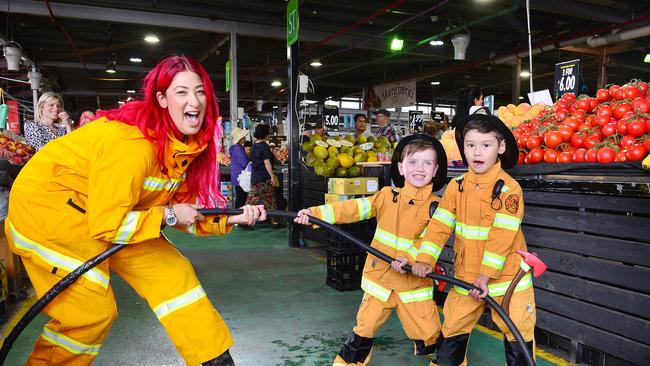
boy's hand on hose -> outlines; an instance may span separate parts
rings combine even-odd
[[[489,279],[490,278],[484,275],[480,275],[479,277],[473,284],[481,289],[483,291],[479,292],[478,290],[470,290],[470,296],[477,300],[481,300],[483,299],[488,295],[489,291],[487,285]]]
[[[412,267],[412,273],[417,276],[420,277],[426,277],[427,275],[428,274],[432,272],[432,267],[428,264],[424,262],[416,262]]]
[[[392,269],[400,273],[406,273],[406,272],[402,267],[407,264],[408,264],[408,259],[405,257],[399,256],[401,257],[396,257],[394,261],[391,262],[391,265]]]
[[[243,213],[239,215],[229,216],[227,220],[227,225],[239,224],[252,226],[258,221],[263,221],[267,219],[267,214],[263,205],[246,205],[242,207]]]
[[[198,209],[203,208],[199,205],[195,204],[182,203],[174,204],[172,207],[173,210],[178,222],[177,225],[180,225],[188,227],[195,223],[197,221],[202,221],[206,218],[201,214],[199,213]]]
[[[309,219],[308,215],[313,215],[312,211],[309,209],[303,209],[299,211],[294,219],[294,222],[300,224],[305,225],[309,225]]]

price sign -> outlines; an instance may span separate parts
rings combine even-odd
[[[571,93],[578,94],[580,69],[580,59],[559,63],[555,65],[555,93],[554,91],[555,100],[559,100],[562,95],[566,93]]]
[[[434,121],[438,124],[442,124],[444,122],[444,118],[445,116],[444,112],[436,111],[432,111],[431,113],[431,117],[433,121]]]
[[[338,135],[339,127],[339,120],[340,120],[338,107],[328,106],[324,106],[323,111],[323,121],[325,129],[329,135]]]
[[[409,111],[409,127],[411,134],[418,133],[422,132],[423,128],[423,116],[422,111]]]

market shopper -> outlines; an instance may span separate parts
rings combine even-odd
[[[79,128],[87,124],[96,119],[95,114],[93,111],[89,110],[85,110],[80,114],[79,121],[77,128]]]
[[[229,149],[229,153],[231,157],[231,163],[230,167],[231,179],[232,184],[235,190],[235,207],[238,208],[243,207],[246,203],[247,197],[247,193],[240,185],[238,178],[242,171],[247,168],[249,161],[243,144],[247,141],[250,131],[236,127],[231,131],[232,144]],[[238,228],[246,230],[252,229],[252,226],[244,225],[239,224]]]
[[[364,114],[359,113],[354,115],[354,129],[355,127],[354,135],[355,139],[357,139],[361,136],[367,137],[371,136],[371,132],[367,129],[367,116]]]
[[[415,354],[423,356],[433,354],[441,337],[439,318],[433,298],[432,281],[424,277],[431,272],[440,251],[435,247],[416,240],[421,236],[439,199],[434,193],[444,185],[447,164],[445,152],[441,144],[430,136],[419,134],[405,137],[396,147],[391,166],[391,176],[396,187],[385,187],[371,197],[348,200],[301,210],[294,221],[307,226],[310,214],[331,224],[356,222],[377,217],[377,229],[371,246],[396,259],[391,265],[369,254],[365,263],[361,285],[365,293],[357,314],[357,324],[334,360],[334,365],[365,365],[370,361],[373,344],[373,339],[381,325],[387,320],[393,309],[396,310],[406,334],[414,343]],[[416,261],[417,254],[423,251],[431,254],[422,261]],[[413,274],[404,272],[402,266],[407,263],[412,265]]]
[[[47,323],[28,360],[27,365],[91,365],[117,316],[114,294],[109,282],[111,270],[122,277],[145,299],[167,332],[175,347],[188,365],[234,366],[229,350],[233,342],[227,326],[206,295],[189,262],[176,248],[161,236],[161,226],[166,224],[195,235],[222,235],[229,232],[234,224],[252,224],[267,217],[262,206],[245,206],[243,214],[235,216],[202,216],[196,209],[211,202],[226,202],[214,186],[218,178],[216,157],[219,147],[214,144],[213,134],[221,128],[217,125],[218,107],[209,76],[199,62],[184,56],[170,56],[161,61],[143,80],[144,99],[124,104],[121,108],[100,113],[103,117],[87,126],[49,143],[24,166],[12,187],[5,229],[11,249],[20,256],[39,298],[64,276],[114,243],[129,245],[85,274],[49,304],[44,312],[53,319]]]
[[[253,167],[251,178],[251,189],[248,193],[247,204],[252,205],[263,204],[266,209],[276,210],[277,206],[276,195],[276,190],[279,186],[279,182],[277,177],[273,170],[273,163],[275,158],[270,147],[267,142],[270,137],[270,126],[266,124],[258,124],[255,128],[253,135],[255,139],[251,149],[251,159]],[[281,228],[281,224],[279,220],[275,218],[271,218],[273,228]]]
[[[47,143],[72,131],[72,121],[68,114],[64,110],[64,105],[62,97],[58,94],[53,92],[46,92],[38,99],[36,109],[36,119],[32,121],[25,121],[24,126],[24,131],[27,144],[33,147],[38,151],[44,147]]]
[[[457,105],[455,110],[455,114],[451,122],[452,128],[456,128],[459,121],[468,115],[476,113],[481,114],[486,114],[486,109],[481,108],[483,104],[483,92],[477,87],[468,87],[460,90],[458,96]]]
[[[468,172],[450,181],[440,203],[428,225],[423,241],[436,248],[433,252],[420,250],[417,261],[435,260],[437,256],[431,254],[441,250],[451,233],[455,230],[454,253],[454,271],[457,278],[473,284],[481,289],[469,291],[458,287],[449,292],[444,305],[444,323],[442,327],[444,338],[439,347],[437,361],[440,366],[459,365],[464,361],[470,333],[483,312],[485,303],[481,300],[490,294],[500,304],[507,289],[520,267],[521,259],[516,250],[526,250],[527,246],[520,226],[524,211],[522,191],[518,183],[504,171],[517,164],[518,150],[515,139],[508,127],[495,116],[474,114],[460,120],[455,131],[462,158],[469,168]],[[510,305],[510,316],[521,333],[532,355],[536,312],[531,276],[529,272],[516,286]],[[512,366],[526,365],[522,350],[508,328],[493,310],[492,318],[506,336],[504,341],[507,365]]]
[[[376,137],[386,136],[389,142],[392,144],[400,140],[400,135],[398,131],[392,125],[390,119],[390,112],[385,109],[380,109],[374,112],[376,117],[376,121],[379,127],[376,133]]]

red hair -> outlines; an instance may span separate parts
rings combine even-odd
[[[167,109],[161,107],[157,100],[157,92],[164,94],[178,72],[189,71],[196,73],[202,80],[206,98],[206,106],[205,119],[201,129],[196,135],[201,144],[207,144],[207,148],[195,158],[187,169],[186,180],[188,192],[180,197],[181,202],[190,202],[194,196],[198,199],[198,203],[206,207],[213,207],[216,203],[224,208],[226,201],[220,191],[220,182],[216,158],[222,147],[215,141],[220,141],[222,134],[221,126],[218,122],[219,116],[219,108],[214,92],[214,87],[206,71],[195,59],[182,55],[173,55],[167,57],[157,64],[144,78],[142,88],[145,99],[128,102],[118,109],[103,111],[98,111],[97,117],[105,116],[110,120],[116,120],[137,127],[156,147],[157,158],[161,166],[165,166],[165,147],[169,135],[182,136],[176,127]]]

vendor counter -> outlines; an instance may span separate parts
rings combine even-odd
[[[598,365],[650,365],[650,175],[637,164],[543,164],[516,167],[509,172],[520,184],[524,192],[525,213],[522,226],[530,251],[536,253],[548,266],[547,273],[534,280],[537,309],[537,343],[567,350],[572,363],[584,363]],[[326,178],[313,176],[310,169],[303,166],[301,170],[301,207],[323,204],[323,197],[327,189]],[[453,273],[453,236],[441,254],[439,262],[449,274]],[[389,166],[367,170],[386,185]],[[467,170],[459,168],[449,168],[448,179],[452,179]],[[495,327],[487,312],[480,321],[484,326]]]

